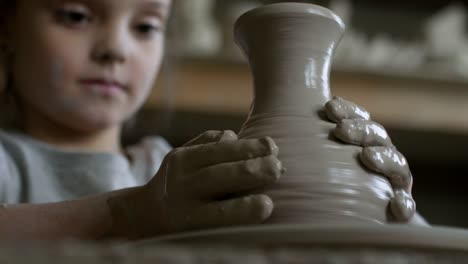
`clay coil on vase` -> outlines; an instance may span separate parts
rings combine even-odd
[[[235,27],[235,35],[237,42],[248,58],[254,81],[254,100],[247,120],[242,127],[239,134],[240,138],[260,138],[266,136],[272,137],[279,147],[279,157],[287,171],[276,184],[261,191],[272,197],[275,207],[272,217],[261,225],[213,229],[172,235],[143,242],[138,245],[152,245],[158,242],[170,242],[194,244],[203,243],[214,245],[221,243],[256,247],[261,246],[298,246],[313,249],[326,248],[339,257],[342,248],[356,248],[356,256],[335,263],[378,263],[365,261],[355,262],[364,252],[377,251],[381,253],[383,263],[393,263],[396,251],[402,263],[419,263],[434,256],[440,256],[434,263],[468,263],[468,231],[456,228],[411,226],[391,223],[394,219],[387,209],[394,190],[383,175],[374,174],[364,169],[357,159],[362,147],[339,143],[330,134],[335,125],[322,117],[320,111],[331,97],[329,77],[333,53],[344,31],[344,25],[339,17],[324,7],[301,3],[282,3],[264,6],[248,12],[240,17]]]

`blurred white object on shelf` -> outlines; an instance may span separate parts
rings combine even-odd
[[[230,60],[245,60],[239,47],[235,44],[233,36],[233,28],[236,21],[242,14],[261,5],[260,1],[256,0],[238,0],[234,1],[230,0],[218,0],[218,4],[223,6],[219,10],[218,21],[222,28],[223,34],[222,46],[221,51],[221,56]]]
[[[351,21],[353,8],[352,4],[350,0],[331,0],[329,5],[329,9],[330,9],[340,17],[345,24],[345,25],[349,25]]]
[[[452,4],[447,7],[436,14],[427,21],[425,28],[425,36],[429,52],[429,58],[434,69],[441,70],[465,79],[468,78],[468,38],[466,33],[467,13],[466,9],[461,4]]]
[[[461,49],[462,49],[466,40],[465,30],[466,20],[466,12],[463,6],[456,4],[452,4],[438,12],[428,20],[425,26],[424,31],[429,54],[432,58],[441,59],[452,57]]]
[[[221,34],[213,15],[213,11],[216,0],[179,0],[174,2],[174,12],[177,22],[176,31],[177,47],[177,51],[184,55],[193,56],[211,56],[216,54],[219,52],[221,45]]]
[[[352,28],[352,21],[353,7],[351,1],[347,0],[332,0],[329,7],[340,16],[347,25],[347,30],[337,50],[335,62],[338,67],[354,69],[378,71],[387,71],[390,67],[394,72],[401,71],[411,71],[416,70],[421,67],[424,62],[425,56],[425,52],[424,45],[420,43],[414,43],[399,41],[394,39],[388,35],[382,34],[371,37],[366,36],[365,34]]]

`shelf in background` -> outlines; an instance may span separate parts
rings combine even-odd
[[[331,78],[331,85],[332,93],[362,105],[370,111],[375,120],[389,126],[405,129],[423,131],[432,131],[468,134],[468,82],[435,76],[422,78],[412,75],[403,76],[390,72],[384,74],[376,71],[372,72],[342,68],[332,71]],[[246,64],[209,60],[185,60],[172,63],[171,69],[163,71],[150,96],[146,107],[154,107],[178,110],[200,112],[210,112],[232,114],[244,114],[248,111],[253,95],[251,75]]]
[[[332,74],[338,74],[342,73],[380,77],[387,78],[394,78],[403,80],[420,81],[428,81],[440,83],[443,85],[447,84],[462,85],[466,85],[468,90],[468,76],[464,76],[461,74],[456,74],[453,69],[450,69],[447,65],[434,63],[432,64],[427,64],[416,69],[407,69],[403,67],[399,67],[395,66],[391,67],[387,66],[385,68],[344,62],[333,62]],[[247,63],[244,58],[230,57],[221,55],[203,56],[190,55],[184,54],[180,60],[183,65],[217,65],[221,67],[229,67],[236,66],[247,67]]]

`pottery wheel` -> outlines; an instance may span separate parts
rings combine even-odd
[[[303,246],[307,245],[350,246],[366,246],[412,248],[431,250],[443,249],[450,250],[466,251],[468,254],[468,231],[460,229],[448,227],[417,227],[398,225],[378,225],[366,226],[362,225],[348,226],[289,225],[263,225],[265,226],[237,227],[214,229],[176,234],[143,241],[142,244],[165,243],[216,243],[270,245],[299,245]]]
[[[241,248],[255,250],[262,249],[263,254],[272,254],[263,251],[274,251],[281,250],[292,258],[285,262],[278,261],[277,256],[264,263],[286,263],[290,261],[307,260],[322,261],[329,263],[463,263],[468,263],[468,231],[449,227],[418,227],[398,225],[363,225],[343,226],[295,225],[264,225],[262,226],[254,226],[225,228],[177,234],[139,242],[138,246],[144,247],[167,244],[192,248],[199,247],[206,249],[205,245],[209,247],[216,247],[223,245],[231,249]],[[241,257],[243,250],[236,250],[237,254]],[[218,253],[223,252],[222,248]]]

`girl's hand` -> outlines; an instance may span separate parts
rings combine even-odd
[[[250,195],[245,192],[276,182],[283,171],[281,162],[277,159],[278,148],[271,138],[238,140],[237,135],[231,131],[208,131],[183,146],[172,151],[166,156],[157,174],[142,190],[132,203],[126,202],[128,206],[133,206],[137,209],[128,210],[126,216],[131,221],[132,233],[137,233],[137,237],[157,235],[189,230],[236,225],[260,224],[272,214],[273,204],[269,197],[261,194]],[[142,215],[141,209],[146,215],[147,220],[139,219],[131,219]]]
[[[415,217],[416,207],[415,202],[411,195],[413,178],[406,160],[404,156],[396,149],[386,131],[381,125],[375,122],[370,119],[370,114],[362,107],[338,97],[333,98],[325,104],[325,112],[328,118],[337,124],[334,133],[336,137],[344,142],[362,146],[363,148],[359,158],[364,166],[371,170],[381,174],[388,178],[394,190],[394,195],[390,202],[390,208],[393,215],[398,222],[411,222],[417,224],[426,224],[423,218],[417,215]]]

